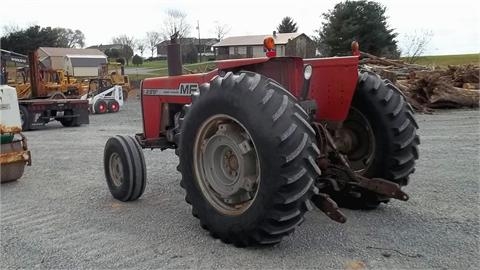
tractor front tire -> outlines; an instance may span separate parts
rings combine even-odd
[[[176,136],[177,151],[180,161],[178,168],[182,175],[181,185],[186,191],[185,201],[192,205],[192,215],[200,219],[201,227],[211,232],[212,236],[237,246],[246,246],[264,244],[275,244],[281,241],[283,237],[292,233],[304,220],[304,213],[311,208],[310,198],[315,193],[314,180],[319,171],[315,161],[319,153],[315,140],[315,133],[307,121],[307,115],[287,90],[272,80],[253,72],[242,72],[235,74],[229,72],[223,77],[218,76],[209,83],[201,86],[199,92],[192,94],[192,104],[184,107],[185,117],[179,117],[180,131]]]
[[[353,134],[354,146],[350,152],[345,153],[349,159],[351,167],[358,173],[369,178],[382,178],[404,186],[408,185],[409,175],[414,172],[415,162],[419,157],[418,148],[420,141],[417,132],[418,126],[413,115],[413,111],[399,90],[388,80],[383,81],[377,74],[366,72],[361,72],[349,115],[344,123],[344,134]],[[360,188],[331,196],[342,206],[353,209],[375,209],[382,202],[387,203],[389,199],[378,195],[372,192]]]
[[[146,169],[144,157],[141,147],[135,139],[130,136],[122,136],[118,135],[108,139],[104,151],[104,168],[107,184],[113,197],[121,201],[133,201],[138,199],[144,192],[146,183]]]

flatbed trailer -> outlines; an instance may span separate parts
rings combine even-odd
[[[45,84],[41,82],[41,76],[39,72],[39,64],[37,52],[31,52],[28,57],[30,72],[31,94],[31,98],[27,99],[19,99],[19,108],[21,116],[23,130],[37,129],[42,127],[47,123],[54,120],[60,121],[63,126],[70,127],[89,123],[89,118],[88,101],[77,99],[66,99],[62,93],[57,97],[56,95],[50,96],[45,87]]]
[[[18,100],[22,123],[22,128],[24,131],[28,130],[41,128],[49,122],[55,120],[60,121],[63,126],[68,127],[79,126],[82,124],[89,124],[88,100],[72,99],[25,99],[27,100]]]

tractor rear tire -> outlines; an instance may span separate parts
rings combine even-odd
[[[417,132],[418,126],[413,115],[413,111],[400,91],[388,80],[383,81],[376,73],[361,72],[349,115],[343,126],[351,133],[363,133],[357,137],[359,148],[363,148],[364,154],[359,154],[346,153],[350,161],[355,165],[351,167],[362,175],[369,178],[382,178],[404,186],[408,185],[409,175],[415,171],[415,160],[419,158],[418,146],[420,142]],[[363,189],[349,191],[350,193],[335,194],[332,196],[341,206],[353,209],[376,209],[381,202],[387,203],[389,199]],[[367,136],[369,132],[372,136]]]
[[[96,114],[102,114],[107,112],[108,111],[108,107],[106,102],[103,100],[97,100],[94,105],[94,110]]]
[[[124,136],[118,135],[108,139],[104,151],[104,168],[107,184],[113,197],[121,201],[133,201],[138,199],[144,192],[146,183],[146,169],[144,157],[141,147],[135,139],[130,136]]]
[[[199,92],[192,94],[192,104],[184,107],[185,116],[179,119],[180,128],[175,137],[180,164],[177,168],[182,174],[181,186],[186,190],[186,202],[192,205],[192,215],[200,219],[201,227],[211,232],[212,236],[241,247],[245,246],[265,244],[275,244],[281,241],[283,237],[292,233],[304,220],[304,213],[311,208],[310,198],[317,190],[313,182],[319,171],[315,161],[320,154],[315,142],[315,133],[307,120],[307,115],[288,91],[272,80],[253,72],[242,72],[235,74],[229,72],[224,77],[216,76],[210,83],[202,85]]]

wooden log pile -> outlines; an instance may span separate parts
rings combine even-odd
[[[436,108],[459,108],[463,107],[478,108],[480,100],[480,88],[479,79],[480,69],[479,65],[448,66],[448,68],[431,68],[419,65],[407,64],[400,60],[383,59],[367,53],[361,53],[360,68],[366,70],[376,73],[384,79],[388,79],[400,89],[414,109],[421,112],[430,112]]]

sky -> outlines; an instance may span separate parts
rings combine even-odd
[[[85,34],[87,46],[110,43],[112,38],[123,34],[140,39],[144,38],[147,31],[162,31],[167,9],[178,9],[187,14],[187,20],[191,27],[191,36],[198,37],[197,22],[200,26],[200,34],[202,38],[215,37],[215,23],[228,26],[230,30],[227,36],[255,35],[270,34],[286,15],[292,17],[299,27],[299,31],[311,36],[316,34],[323,21],[322,14],[333,9],[338,0],[289,1],[281,0],[272,1],[246,0],[229,1],[203,0],[138,0],[134,1],[88,0],[76,1],[54,0],[14,0],[1,3],[0,30],[7,26],[18,26],[22,28],[34,25],[79,29]],[[434,55],[476,53],[480,53],[480,1],[466,0],[379,0],[387,9],[386,13],[389,26],[397,32],[399,48],[405,48],[407,35],[414,33],[431,32],[432,37],[424,55]]]

